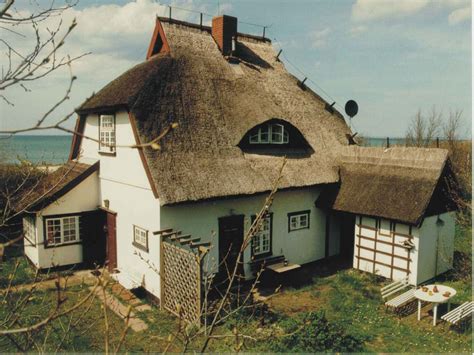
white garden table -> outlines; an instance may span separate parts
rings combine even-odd
[[[448,303],[448,313],[450,309],[450,299],[456,295],[456,290],[450,287],[441,285],[426,285],[426,286],[421,287],[414,292],[414,296],[418,299],[418,322],[421,318],[421,305],[422,301],[433,303],[433,324],[435,327],[437,320],[437,315],[438,305],[441,303]],[[435,286],[438,288],[438,293],[433,291]],[[423,290],[423,287],[426,288],[426,291]]]

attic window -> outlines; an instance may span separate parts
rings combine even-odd
[[[278,118],[272,118],[249,129],[241,139],[238,145],[242,151],[254,154],[268,155],[299,156],[308,156],[314,152],[300,130],[289,122]]]
[[[289,144],[289,133],[282,124],[272,123],[274,124],[269,124],[256,128],[249,136],[249,144]]]

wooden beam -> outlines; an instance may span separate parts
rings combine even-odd
[[[393,266],[393,269],[396,269],[402,271],[407,272],[408,275],[410,272],[410,270],[409,270],[395,266]],[[360,256],[356,256],[358,259],[370,262],[373,262],[373,260],[365,258]],[[388,264],[378,261],[376,261],[377,264],[385,266],[390,268],[391,266],[392,265]]]
[[[190,238],[192,239],[180,240],[181,245],[182,244],[187,244],[198,243],[200,240],[200,238]]]
[[[154,235],[162,235],[162,234],[171,232],[174,229],[170,228],[166,228],[168,229],[163,229],[158,231],[154,231],[153,234]]]

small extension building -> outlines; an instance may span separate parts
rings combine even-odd
[[[268,39],[237,32],[237,18],[222,16],[213,19],[211,27],[158,17],[146,60],[115,79],[79,107],[76,129],[80,134],[74,137],[68,163],[40,184],[36,193],[24,199],[27,212],[24,219],[25,254],[37,268],[83,263],[91,264],[105,262],[122,285],[130,288],[142,286],[154,296],[160,298],[160,236],[153,232],[174,230],[211,245],[206,272],[222,272],[222,259],[235,257],[247,231],[279,175],[283,157],[287,159],[275,198],[261,230],[246,249],[242,260],[244,277],[254,278],[254,265],[273,259],[286,260],[294,266],[338,256],[350,261],[355,268],[394,279],[408,276],[411,284],[420,284],[452,267],[454,229],[453,206],[449,198],[449,182],[453,179],[447,151],[440,149],[398,148],[364,148],[349,144],[351,132],[342,115],[284,68]]]

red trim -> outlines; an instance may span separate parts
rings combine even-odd
[[[135,149],[139,150],[138,151],[148,179],[155,198],[158,198],[159,196],[151,174],[151,172],[146,160],[142,147],[139,147]],[[137,145],[141,145],[136,124],[135,116],[130,112],[127,114],[129,115],[129,119],[132,129],[136,144]]]
[[[151,41],[147,51],[146,59],[148,60],[149,58],[158,53],[153,53],[154,48],[157,41],[159,37],[163,43],[159,53],[168,53],[170,52],[170,48],[165,34],[163,28],[159,19],[157,17],[155,27]]]
[[[80,134],[74,134],[73,137],[71,144],[70,152],[68,160],[70,161],[77,158],[80,151],[80,147],[82,142],[82,136],[84,133],[85,124],[86,120],[86,116],[80,114],[76,120],[74,131],[75,132]]]

